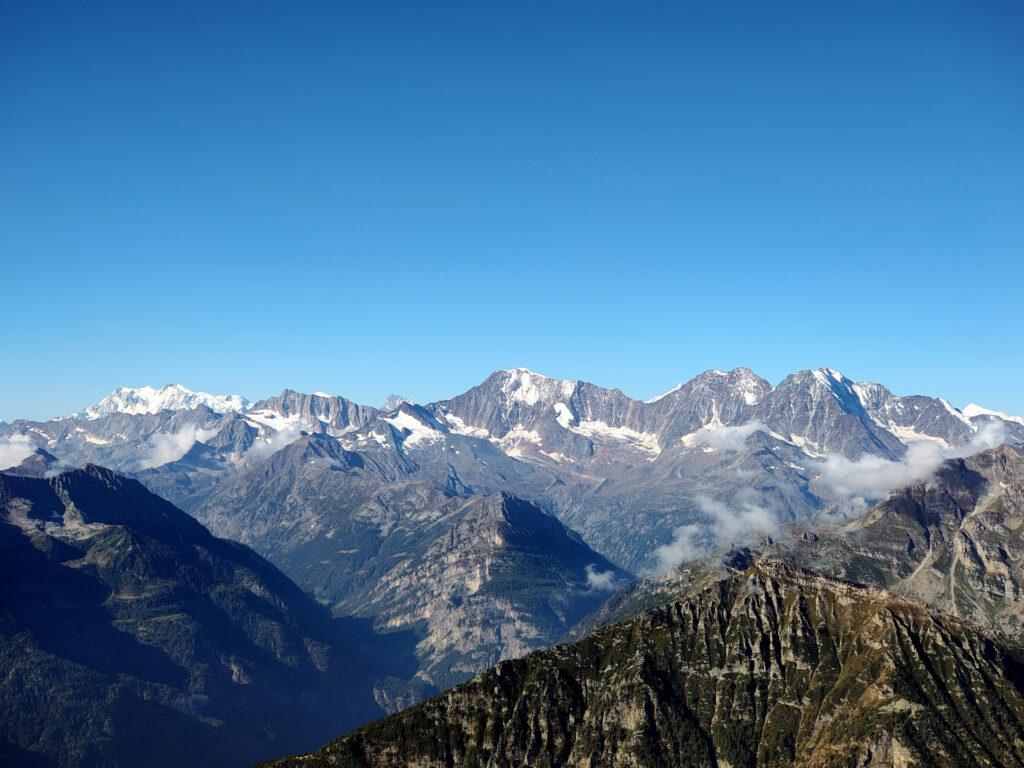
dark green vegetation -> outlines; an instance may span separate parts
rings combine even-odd
[[[342,737],[312,755],[273,763],[279,766],[682,766],[689,768],[926,766],[957,768],[1024,765],[1024,666],[1018,649],[1003,637],[884,591],[850,585],[770,560],[720,581],[692,597],[598,630],[586,639],[502,663],[449,693]]]
[[[366,624],[338,622],[274,567],[245,546],[215,537],[189,516],[144,489],[143,485],[93,465],[44,478],[0,474],[0,749],[0,764],[64,766],[241,766],[275,754],[305,748],[382,713],[373,696],[373,679],[392,673],[409,676],[416,667],[410,651],[404,662],[389,668],[389,645],[400,645],[401,637],[373,638]]]

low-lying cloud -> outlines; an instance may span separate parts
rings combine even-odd
[[[710,548],[705,528],[697,523],[680,525],[674,530],[672,541],[656,548],[654,554],[657,564],[651,571],[651,575],[657,575],[669,573],[684,562],[698,559],[706,554]]]
[[[280,429],[267,438],[258,440],[251,445],[244,455],[245,460],[253,462],[264,460],[301,437],[303,429],[298,425],[288,425]]]
[[[611,592],[616,590],[618,586],[616,578],[616,574],[614,570],[603,571],[598,571],[593,564],[588,564],[585,570],[588,589],[592,591],[602,591]]]
[[[154,468],[181,459],[193,446],[197,442],[204,442],[217,433],[217,429],[203,429],[193,425],[174,433],[155,433],[149,437],[145,456],[140,460],[139,468],[144,470]]]
[[[737,452],[743,450],[747,439],[755,432],[769,430],[763,422],[755,420],[742,425],[732,426],[720,426],[713,428],[705,427],[692,434],[691,439],[694,444],[718,450],[725,450]]]
[[[16,467],[37,450],[34,441],[26,434],[16,434],[0,439],[0,471]]]
[[[719,546],[748,543],[754,535],[774,533],[778,526],[777,517],[771,510],[756,501],[754,491],[747,489],[739,494],[735,507],[713,498],[703,495],[696,497],[695,501],[704,518],[703,522],[685,524],[674,529],[672,541],[656,548],[654,554],[656,565],[651,571],[651,575],[663,575],[675,569],[684,562],[701,558]]]
[[[979,430],[968,444],[960,448],[945,448],[936,443],[923,441],[911,443],[901,461],[894,461],[868,455],[855,460],[832,454],[822,461],[808,462],[809,467],[819,473],[817,481],[828,486],[838,494],[855,502],[858,506],[885,497],[890,491],[928,478],[948,459],[967,457],[1005,442],[1006,436],[1002,425],[994,421],[986,424]]]

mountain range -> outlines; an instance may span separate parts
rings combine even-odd
[[[334,719],[273,717],[281,731],[252,735],[251,722],[240,716],[231,753],[255,758],[292,751],[377,715],[404,709],[499,662],[584,636],[610,621],[629,619],[672,600],[686,601],[771,558],[841,584],[867,584],[995,631],[1019,630],[1015,448],[979,454],[991,445],[1024,443],[1024,420],[972,405],[959,410],[941,398],[896,396],[882,385],[851,381],[830,368],[792,374],[774,387],[748,370],[709,371],[657,398],[639,402],[614,389],[512,369],[496,372],[461,396],[422,405],[394,395],[380,409],[337,396],[290,391],[261,401],[195,392],[180,386],[123,388],[68,418],[0,425],[0,462],[10,466],[5,477],[22,491],[5,510],[7,526],[24,540],[9,552],[49,551],[74,539],[77,552],[61,554],[46,579],[57,585],[93,548],[93,528],[81,535],[73,503],[51,520],[31,518],[35,500],[83,471],[132,498],[117,505],[150,509],[143,486],[199,521],[193,535],[240,549],[272,571],[310,618],[295,636],[313,637],[335,658],[353,661],[277,685],[290,691],[308,690],[306,704],[319,711],[329,675],[354,674],[332,707]],[[216,687],[204,677],[231,655],[220,649],[199,659],[173,657],[192,682],[138,680],[147,697],[166,706],[182,692]],[[238,582],[226,567],[199,586],[170,614],[185,614]],[[109,621],[120,575],[101,574],[89,616]],[[8,747],[58,755],[75,737],[15,739],[6,734]],[[51,615],[30,624],[29,613],[11,619],[12,635],[46,625]],[[117,549],[100,547],[92,558],[134,568]],[[170,560],[165,573],[189,569],[185,550]],[[388,649],[374,665],[361,661],[368,646]],[[125,526],[93,509],[90,524]],[[232,711],[231,687],[210,706]],[[135,575],[137,591],[154,575],[144,570]],[[11,553],[6,568],[22,568]]]
[[[896,396],[879,384],[851,381],[830,368],[794,373],[774,387],[747,369],[707,372],[647,402],[586,382],[551,379],[520,368],[496,372],[462,395],[421,406],[394,395],[385,408],[360,405],[339,396],[289,391],[253,403],[238,395],[216,396],[179,387],[121,389],[72,417],[43,422],[16,421],[0,430],[5,440],[48,451],[70,466],[92,461],[136,478],[201,521],[215,534],[253,546],[334,613],[416,632],[423,690],[451,685],[498,659],[548,645],[605,596],[608,584],[621,585],[635,576],[670,570],[678,561],[732,540],[739,544],[793,521],[860,511],[890,488],[860,488],[856,478],[889,473],[892,488],[997,434],[1002,440],[1024,440],[1024,421],[973,406],[958,410],[941,398]],[[457,541],[483,563],[478,590],[486,596],[491,577],[500,583],[495,563],[516,563],[523,553],[508,551],[509,538],[496,536],[485,542],[456,535],[476,516],[490,513],[488,525],[499,525],[498,505],[480,500],[504,493],[560,520],[566,541],[580,542],[588,554],[556,566],[569,606],[553,611],[547,597],[516,609],[515,632],[502,628],[500,616],[474,614],[466,586],[477,578],[425,566],[444,541]],[[447,608],[398,609],[414,596],[431,595]],[[536,584],[555,585],[551,574],[538,572]],[[461,662],[452,664],[452,645],[460,646]]]
[[[710,557],[690,561],[672,573],[628,584],[571,631],[568,637],[579,638],[598,626],[630,617],[652,606],[687,597],[738,567],[745,567],[763,558],[781,560],[833,578],[888,590],[1015,638],[1024,637],[1024,447],[1003,445],[966,458],[946,461],[929,477],[896,490],[862,514],[853,518],[801,522],[785,527],[776,538],[767,537]]]
[[[857,462],[872,457],[899,462],[911,445],[923,443],[948,453],[964,449],[993,427],[1012,440],[1024,440],[1024,420],[971,405],[960,411],[941,398],[896,396],[879,384],[851,381],[830,368],[794,373],[774,387],[747,369],[707,372],[646,403],[586,382],[551,379],[520,368],[496,372],[476,387],[451,399],[418,406],[394,395],[385,410],[357,404],[342,397],[284,391],[281,395],[252,403],[237,395],[219,396],[193,392],[182,387],[121,389],[73,417],[43,422],[18,421],[2,429],[7,436],[22,435],[73,464],[90,461],[144,477],[144,481],[189,511],[199,508],[224,475],[240,475],[304,434],[321,435],[338,449],[359,455],[383,483],[410,478],[459,482],[486,491],[507,490],[543,503],[579,530],[591,544],[632,571],[640,570],[677,525],[693,517],[694,509],[679,510],[701,478],[715,496],[714,481],[724,475],[734,489],[738,474],[755,472],[772,481],[761,501],[782,501],[793,514],[805,515],[836,504],[834,488],[814,483],[815,463],[834,456]],[[639,530],[625,542],[600,542],[601,531],[586,531],[588,522],[636,496],[646,490],[648,509],[634,515]]]

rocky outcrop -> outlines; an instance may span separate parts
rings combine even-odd
[[[445,519],[424,527],[427,535],[398,544],[404,556],[381,574],[359,598],[361,613],[374,615],[380,627],[420,627],[423,635],[418,646],[422,667],[421,677],[440,688],[448,687],[503,659],[514,658],[553,643],[585,615],[598,607],[615,588],[628,582],[630,576],[590,549],[578,536],[536,506],[508,494],[473,497],[455,505]]]

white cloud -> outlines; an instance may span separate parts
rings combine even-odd
[[[684,562],[697,559],[707,554],[708,546],[705,530],[700,524],[686,524],[676,528],[673,533],[673,538],[671,542],[660,546],[655,549],[654,554],[657,564],[652,570],[651,574],[665,574],[673,570],[679,565]]]
[[[139,469],[150,469],[182,458],[193,446],[197,442],[204,442],[217,433],[216,429],[203,429],[193,425],[185,428],[175,433],[156,433],[150,436],[147,447],[147,454],[140,460]]]
[[[252,461],[260,461],[267,458],[296,440],[302,435],[302,427],[298,424],[290,424],[278,430],[268,437],[259,439],[251,445],[244,455],[245,460]]]
[[[770,533],[777,528],[777,519],[768,509],[753,501],[754,492],[748,490],[746,494],[740,493],[741,498],[738,504],[738,509],[734,510],[722,502],[707,496],[699,496],[696,500],[701,511],[711,520],[712,531],[717,544],[745,544],[753,534]]]
[[[16,467],[37,450],[34,441],[27,435],[21,433],[0,439],[0,470]]]
[[[588,588],[593,591],[606,591],[610,592],[617,589],[616,576],[615,572],[611,570],[601,572],[596,570],[593,564],[588,564],[585,569]]]
[[[956,449],[944,448],[936,443],[923,441],[911,443],[901,461],[893,461],[878,457],[867,455],[855,460],[832,454],[822,461],[809,462],[810,467],[819,473],[817,480],[833,489],[837,493],[852,500],[859,506],[863,506],[865,502],[882,498],[893,490],[928,478],[948,459],[966,457],[1005,442],[1005,429],[999,422],[989,422],[980,429],[966,446]]]
[[[44,473],[44,478],[50,478],[55,477],[69,470],[74,469],[74,466],[62,460],[58,460],[57,462],[51,464],[48,469]]]
[[[748,437],[758,431],[768,431],[767,427],[763,422],[755,420],[738,426],[706,426],[699,430],[686,436],[683,440],[689,444],[704,446],[712,449],[733,451],[737,452],[743,450]]]
[[[705,556],[711,550],[719,546],[745,544],[755,535],[775,532],[778,525],[776,516],[767,508],[755,502],[755,491],[746,488],[738,494],[738,502],[735,508],[708,496],[698,496],[695,501],[705,519],[703,523],[691,523],[676,527],[671,543],[657,547],[654,553],[657,564],[652,570],[652,574],[666,574],[684,562]]]

